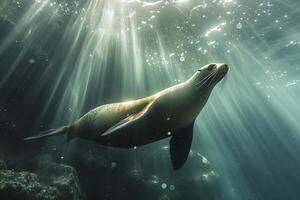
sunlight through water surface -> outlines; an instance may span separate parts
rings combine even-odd
[[[300,31],[300,1],[296,0],[173,0],[148,1],[128,0],[12,0],[1,0],[0,11],[1,20],[6,20],[13,28],[2,34],[0,42],[0,64],[1,112],[22,101],[15,109],[20,109],[19,119],[25,119],[27,128],[26,135],[53,127],[57,127],[72,122],[90,109],[102,104],[135,99],[150,95],[162,89],[186,80],[199,68],[208,63],[226,63],[231,67],[228,76],[215,89],[206,106],[197,119],[192,149],[201,152],[212,164],[220,176],[221,184],[221,199],[235,200],[278,199],[297,200],[300,196],[296,188],[300,183],[299,169],[300,139]],[[60,138],[55,138],[47,141],[47,148],[52,149],[62,144],[61,154],[64,163],[68,163],[72,149],[85,148],[74,142],[64,145]],[[149,145],[153,151],[159,146],[168,144],[168,140]],[[136,155],[135,165],[140,167],[139,159],[146,152]],[[15,45],[13,58],[7,53]],[[169,187],[169,183],[163,183],[159,185],[164,189]],[[156,166],[170,161],[155,161]],[[171,185],[169,190],[177,190],[177,185]],[[35,113],[31,119],[26,118],[28,113]],[[20,100],[19,93],[25,93]]]

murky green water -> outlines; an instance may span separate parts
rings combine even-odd
[[[80,181],[88,199],[195,199],[258,200],[300,200],[300,159],[300,105],[300,1],[296,0],[211,0],[144,1],[100,0],[77,1],[65,0],[0,0],[0,90],[1,134],[8,138],[32,135],[37,132],[70,123],[91,109],[102,104],[117,102],[148,96],[159,90],[184,81],[203,65],[211,62],[226,63],[231,67],[228,76],[214,90],[205,108],[200,114],[196,121],[191,155],[183,169],[178,172],[172,170],[167,149],[168,139],[135,149],[125,150],[104,147],[87,141],[77,140],[65,143],[62,137],[47,140],[41,144],[32,144],[23,149],[23,153],[35,151],[49,155],[57,162],[74,166],[79,174]],[[7,157],[13,157],[13,151],[3,153]]]

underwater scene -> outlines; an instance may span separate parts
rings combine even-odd
[[[300,0],[0,0],[0,200],[211,200],[300,200]]]

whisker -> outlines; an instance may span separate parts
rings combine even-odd
[[[209,79],[217,73],[217,70],[214,71],[208,76],[200,82],[196,84],[196,86],[197,88],[195,89],[199,89],[201,87],[206,83],[208,83],[206,82],[210,80]]]
[[[206,75],[207,76],[203,78],[200,82],[204,81],[204,79],[208,78],[213,72],[214,71],[210,72],[210,73]],[[198,82],[193,85],[195,85],[199,84],[199,82]]]
[[[196,87],[199,88],[205,84],[205,82],[206,84],[208,80],[213,76],[214,76],[214,73],[213,73],[207,77],[197,84]]]
[[[214,81],[216,77],[215,75],[211,80],[208,86],[212,86],[211,85]]]
[[[211,72],[199,82],[198,82],[193,85],[197,87],[199,84],[200,84],[205,81],[209,78],[214,74],[214,71]]]

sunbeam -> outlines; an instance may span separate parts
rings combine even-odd
[[[164,154],[157,153],[161,148],[165,151],[166,140],[133,150],[129,156],[123,150],[100,147],[88,142],[77,140],[67,143],[61,138],[47,139],[41,151],[46,154],[50,154],[56,162],[88,166],[89,162],[100,165],[115,169],[119,164],[115,155],[120,155],[124,174],[136,180],[151,172],[156,173],[144,182],[145,188],[152,184],[160,190],[154,190],[155,199],[215,199],[236,200],[249,199],[253,200],[280,199],[298,200],[300,196],[297,186],[300,182],[299,174],[300,162],[298,158],[300,151],[300,102],[300,39],[300,0],[257,0],[253,1],[241,0],[96,0],[16,0],[12,1],[2,0],[0,6],[0,120],[12,118],[14,126],[22,127],[18,137],[25,137],[41,131],[71,123],[93,108],[100,105],[137,99],[153,94],[162,89],[185,81],[202,66],[208,63],[227,63],[230,68],[227,76],[213,92],[206,106],[195,122],[192,152],[199,152],[206,157],[214,168],[214,177],[218,173],[218,187],[214,184],[207,193],[199,189],[209,176],[205,174],[199,178],[197,164],[188,161],[188,165],[194,168],[183,168],[179,175],[172,171],[167,160],[156,160]],[[111,192],[95,193],[87,197],[117,199]],[[213,72],[196,85],[201,89],[217,72]],[[117,179],[104,179],[101,185],[116,185]],[[182,177],[185,172],[191,178],[180,181],[175,176]],[[128,199],[134,199],[131,195],[127,195]],[[113,176],[113,171],[106,172]],[[127,194],[125,186],[123,192]]]

